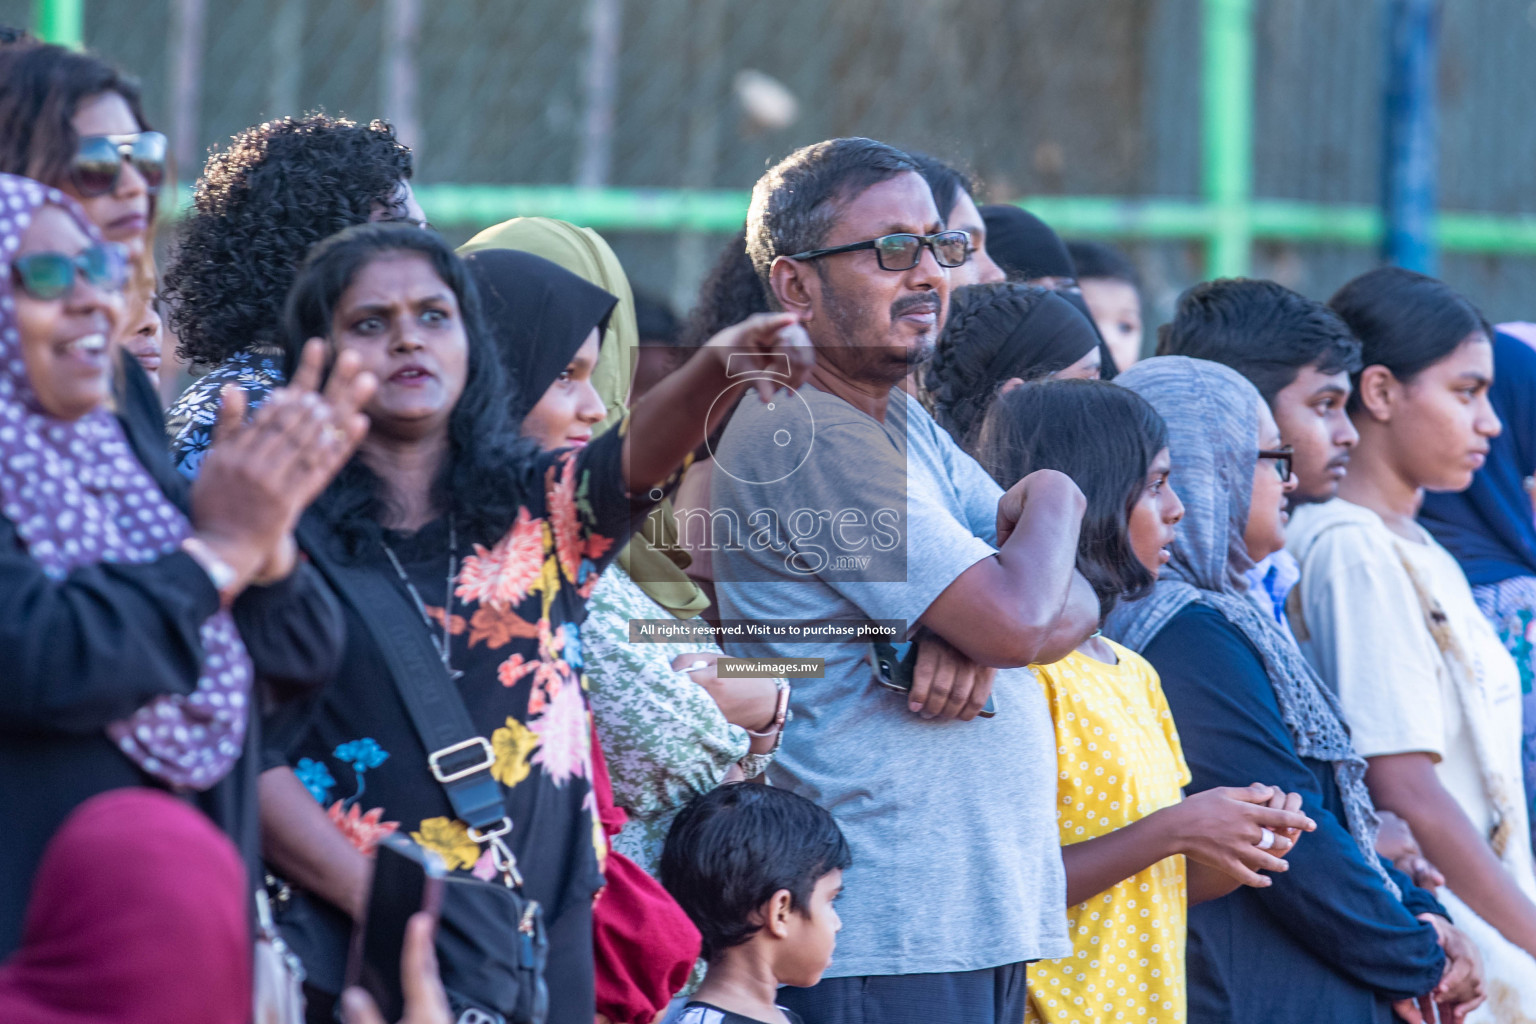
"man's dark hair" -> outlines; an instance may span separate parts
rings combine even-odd
[[[963,192],[974,200],[976,189],[975,179],[970,174],[928,154],[909,150],[908,155],[930,187],[936,207],[942,218],[947,222],[959,197]]]
[[[1293,382],[1302,368],[1314,365],[1322,374],[1357,373],[1361,366],[1361,346],[1347,323],[1327,307],[1271,281],[1236,278],[1202,282],[1185,291],[1178,301],[1173,321],[1159,328],[1157,355],[1179,355],[1218,362],[1235,369],[1255,385],[1267,403],[1272,404],[1279,392]]]
[[[703,957],[713,962],[724,950],[748,941],[762,926],[752,918],[777,891],[788,890],[793,908],[805,913],[816,883],[834,870],[846,869],[852,861],[848,844],[829,812],[806,799],[782,789],[747,782],[718,787],[693,799],[676,817],[666,838],[659,866],[659,879],[701,932]]]
[[[55,187],[69,187],[70,168],[80,140],[71,123],[82,100],[106,92],[115,92],[125,100],[141,130],[148,130],[137,82],[98,57],[54,45],[19,40],[0,48],[0,172],[27,176]]]
[[[775,258],[821,247],[843,205],[871,187],[906,172],[918,172],[918,166],[910,156],[886,144],[864,137],[830,139],[800,148],[769,169],[754,185],[747,218],[746,250],[765,289],[769,288],[769,272]]]
[[[1145,486],[1153,459],[1168,445],[1167,425],[1151,404],[1133,391],[1108,382],[1088,380],[1047,380],[1024,384],[997,398],[981,428],[977,458],[1004,489],[1036,470],[1052,469],[1066,474],[1079,485],[1086,499],[1075,566],[1092,586],[1100,603],[1101,620],[1122,600],[1134,600],[1149,592],[1156,578],[1136,556],[1129,537],[1129,517]]]
[[[1471,334],[1481,331],[1491,343],[1495,332],[1477,308],[1462,295],[1438,279],[1398,267],[1387,266],[1369,271],[1344,284],[1327,304],[1349,327],[1362,346],[1361,358],[1351,370],[1356,389],[1351,393],[1348,408],[1352,413],[1360,409],[1358,383],[1360,371],[1364,366],[1383,365],[1400,381],[1408,384],[1422,372],[1452,353]]]
[[[1140,289],[1139,275],[1134,264],[1124,253],[1106,244],[1094,241],[1077,240],[1067,242],[1066,246],[1075,267],[1079,281],[1086,279],[1105,279],[1124,282],[1135,288]]]
[[[466,264],[436,232],[401,223],[365,223],[344,230],[315,246],[297,273],[282,322],[282,340],[290,376],[308,339],[329,335],[335,308],[358,273],[373,261],[403,253],[424,257],[457,299],[467,340],[466,384],[448,419],[449,454],[433,487],[438,503],[454,515],[462,536],[492,545],[514,522],[519,505],[529,500],[524,488],[526,466],[537,456],[537,443],[519,436],[510,415],[511,391],[494,339],[484,325],[475,284]],[[352,556],[378,542],[386,505],[382,483],[356,454],[315,503],[315,508],[334,526]]]
[[[193,211],[186,221],[163,285],[171,326],[179,337],[178,355],[200,366],[213,366],[240,351],[277,341],[285,297],[310,246],[345,228],[369,221],[375,210],[396,203],[401,184],[412,176],[412,156],[387,122],[375,121],[365,125],[319,113],[268,121],[239,133],[225,151],[211,155],[195,187]]]

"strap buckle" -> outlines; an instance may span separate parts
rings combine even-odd
[[[487,771],[495,764],[495,755],[490,742],[483,737],[476,736],[440,749],[429,754],[428,761],[429,768],[435,779],[442,784],[450,783],[481,771]],[[472,748],[479,748],[481,758],[478,762],[459,769],[445,770],[440,763],[444,757]]]
[[[476,843],[483,843],[509,834],[514,826],[508,817],[502,817],[496,824],[485,829],[479,829],[473,826],[466,826],[469,837]]]
[[[509,888],[519,888],[525,883],[523,877],[518,869],[516,857],[502,838],[512,831],[513,824],[509,818],[503,817],[499,822],[484,831],[473,826],[467,826],[467,832],[470,838],[478,844],[485,843],[491,855],[492,864],[504,883]]]

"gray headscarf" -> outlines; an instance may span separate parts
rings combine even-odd
[[[1148,597],[1116,607],[1105,624],[1105,633],[1132,650],[1142,651],[1179,611],[1191,604],[1205,604],[1217,610],[1254,645],[1261,657],[1298,755],[1333,763],[1347,824],[1362,853],[1396,895],[1401,895],[1376,856],[1375,843],[1379,822],[1364,782],[1365,762],[1354,750],[1337,698],[1321,681],[1290,637],[1246,595],[1245,573],[1254,566],[1243,540],[1251,503],[1254,466],[1257,458],[1260,394],[1250,382],[1226,365],[1178,356],[1145,359],[1117,377],[1115,383],[1133,390],[1151,403],[1168,424],[1174,483],[1186,507],[1168,562]]]

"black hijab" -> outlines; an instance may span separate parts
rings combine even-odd
[[[473,252],[463,257],[477,288],[486,325],[500,352],[514,384],[513,414],[519,421],[534,406],[565,369],[593,329],[604,330],[618,298],[545,258],[521,251],[492,249]]]
[[[986,231],[986,252],[1009,277],[1029,281],[1045,277],[1076,278],[1075,266],[1064,243],[1054,230],[1038,217],[1016,206],[1004,204],[993,204],[980,207]]]
[[[1099,332],[1091,312],[1076,283],[1077,272],[1069,251],[1059,235],[1040,218],[1016,206],[1005,204],[990,204],[980,208],[986,230],[986,251],[1011,280],[1031,281],[1045,277],[1071,279],[1073,286],[1058,293],[1086,317],[1097,339],[1101,357],[1101,378],[1107,380],[1113,379],[1118,371],[1112,355]]]

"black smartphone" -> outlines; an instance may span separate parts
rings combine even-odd
[[[401,981],[401,959],[407,923],[414,914],[425,911],[437,916],[440,908],[445,871],[441,857],[398,834],[385,837],[376,848],[373,879],[365,918],[354,927],[345,984],[360,986],[372,996],[386,1021],[398,1021],[405,1011]]]
[[[898,643],[874,640],[870,645],[869,658],[876,682],[889,689],[904,693],[911,693],[919,643],[914,641]],[[993,695],[989,694],[988,700],[977,716],[989,718],[995,716],[996,708]]]

